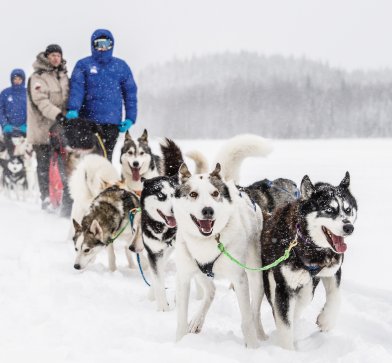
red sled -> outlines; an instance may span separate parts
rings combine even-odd
[[[63,184],[60,172],[59,165],[59,154],[56,152],[54,152],[51,157],[49,169],[49,196],[51,203],[54,208],[58,208],[61,205],[63,193]]]

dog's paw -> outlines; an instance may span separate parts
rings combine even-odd
[[[188,332],[190,333],[197,334],[201,332],[204,322],[204,316],[200,315],[196,315],[194,319],[192,319],[189,325]]]
[[[157,304],[157,311],[160,312],[165,312],[170,311],[170,308],[168,303],[165,303],[161,304]]]
[[[269,336],[262,330],[264,329],[257,329],[257,336],[260,341],[264,341],[268,340]]]
[[[259,341],[257,340],[252,340],[254,339],[246,341],[245,342],[245,347],[249,349],[256,349],[260,347],[261,345]]]
[[[329,331],[334,328],[336,321],[336,320],[331,317],[329,313],[328,315],[325,311],[322,311],[319,315],[316,322],[320,330],[320,331],[325,332]]]

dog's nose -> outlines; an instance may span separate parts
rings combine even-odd
[[[213,208],[209,207],[204,207],[202,210],[202,214],[205,219],[212,219],[214,214],[214,212]]]
[[[78,270],[82,269],[81,268],[80,264],[74,264],[74,268]]]
[[[345,224],[343,227],[343,231],[348,235],[352,234],[353,230],[354,230],[354,226],[351,224]]]
[[[138,167],[139,166],[139,162],[138,161],[134,161],[133,164],[134,167]]]

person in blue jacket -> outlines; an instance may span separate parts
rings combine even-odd
[[[92,55],[82,59],[77,62],[71,76],[69,97],[66,117],[69,121],[78,117],[90,120],[99,126],[98,129],[106,149],[108,159],[110,160],[120,131],[125,132],[136,122],[137,112],[137,88],[130,68],[124,60],[113,57],[114,37],[110,31],[103,29],[98,29],[91,36],[91,47]],[[123,105],[125,110],[125,118],[123,118]]]
[[[14,69],[11,73],[11,86],[3,90],[0,95],[0,124],[1,124],[4,136],[4,140],[9,153],[12,154],[14,146],[11,138],[15,136],[26,136],[26,110],[27,108],[25,80],[25,72],[21,69]]]

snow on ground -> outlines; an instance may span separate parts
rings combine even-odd
[[[185,362],[294,362],[392,362],[392,286],[389,267],[392,250],[387,226],[390,222],[392,199],[390,190],[392,144],[391,140],[332,140],[296,141],[274,141],[275,151],[266,159],[246,159],[241,172],[243,185],[265,178],[288,177],[299,183],[304,174],[308,174],[313,182],[324,181],[339,184],[346,170],[351,172],[352,190],[359,203],[358,219],[354,234],[348,241],[348,248],[343,268],[342,307],[337,327],[329,333],[319,333],[314,322],[324,302],[323,288],[318,289],[314,300],[297,326],[297,352],[289,352],[277,347],[275,329],[270,308],[265,301],[262,307],[262,319],[270,338],[257,350],[244,349],[236,300],[226,281],[219,281],[215,300],[207,317],[203,331],[197,335],[188,335],[180,343],[175,343],[176,314],[174,308],[174,264],[170,263],[168,279],[166,283],[169,300],[173,310],[166,313],[155,312],[155,304],[147,299],[148,290],[137,269],[128,269],[121,245],[116,245],[119,270],[113,273],[108,271],[105,253],[101,254],[96,263],[83,272],[73,270],[74,251],[72,243],[66,240],[69,225],[67,220],[42,212],[35,204],[12,201],[0,196],[1,245],[0,264],[0,361],[8,363],[19,362]],[[194,148],[202,150],[211,159],[221,142],[193,140],[178,142],[185,151]],[[198,303],[192,290],[190,311],[195,313]]]

